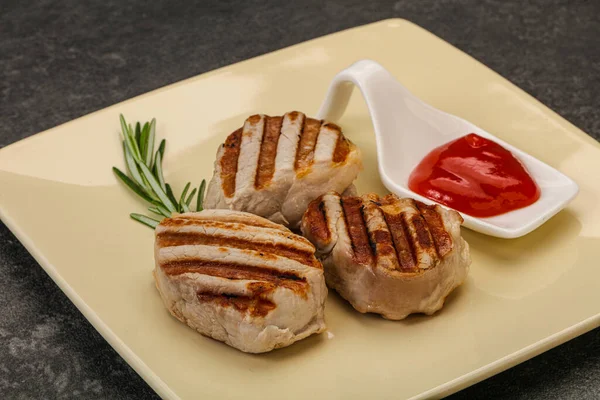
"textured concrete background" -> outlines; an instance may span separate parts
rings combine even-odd
[[[80,116],[165,85],[220,67],[336,31],[390,17],[402,17],[417,23],[488,65],[592,136],[600,140],[600,0],[578,1],[417,1],[302,1],[205,1],[198,4],[162,1],[114,1],[82,2],[74,0],[40,1],[1,1],[0,12],[0,147]],[[2,223],[0,225],[0,397],[9,398],[153,399],[154,393],[94,330]],[[542,399],[553,398],[600,398],[600,329],[594,331],[455,395],[454,399],[481,398]]]

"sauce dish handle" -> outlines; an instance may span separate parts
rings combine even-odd
[[[356,62],[347,68],[339,72],[333,79],[330,85],[326,96],[317,114],[317,118],[334,122],[338,121],[343,115],[346,109],[353,91],[354,85],[360,89],[369,109],[372,119],[376,118],[375,112],[379,102],[391,101],[389,89],[393,85],[395,96],[401,95],[414,98],[414,96],[405,88],[382,66],[373,60],[365,59]]]

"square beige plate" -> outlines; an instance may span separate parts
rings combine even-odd
[[[97,112],[0,150],[0,216],[62,289],[106,339],[160,395],[166,398],[280,398],[315,399],[436,397],[452,393],[600,325],[600,270],[597,262],[600,246],[600,189],[595,172],[600,171],[600,146],[592,139],[503,78],[426,31],[404,20],[390,20],[334,34],[214,71]],[[446,307],[434,317],[415,316],[399,323],[357,313],[332,292],[328,298],[326,316],[329,331],[283,349],[259,356],[245,354],[201,336],[169,316],[153,286],[153,231],[128,219],[129,211],[144,212],[144,205],[114,179],[110,166],[123,165],[119,134],[119,112],[131,120],[158,119],[158,137],[167,137],[166,176],[180,191],[183,181],[210,178],[216,147],[252,113],[278,115],[291,110],[315,113],[334,74],[362,57],[379,61],[413,92],[437,108],[461,116],[574,178],[582,189],[575,202],[535,232],[517,240],[494,239],[465,230],[463,234],[472,247],[472,270],[466,283],[450,297]],[[386,192],[378,178],[373,131],[366,107],[359,96],[354,96],[345,117],[340,122],[346,133],[364,151],[365,167],[358,182],[359,191]],[[411,149],[397,149],[399,157]]]

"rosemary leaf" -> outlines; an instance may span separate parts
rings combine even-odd
[[[141,130],[140,137],[138,142],[141,154],[143,159],[146,163],[148,166],[148,160],[146,155],[148,146],[148,131],[147,127],[148,125],[147,122]]]
[[[135,140],[138,145],[138,146],[140,149],[142,148],[140,140],[141,136],[141,127],[139,122],[137,122],[135,128]],[[142,155],[144,154],[142,151]]]
[[[177,204],[177,200],[175,199],[174,194],[172,190],[170,185],[167,182],[166,184],[166,191],[169,198],[171,200],[173,204]]]
[[[171,213],[159,203],[156,202],[152,204],[156,205],[154,207],[150,207],[148,208],[149,210],[158,214],[164,216],[168,218],[171,217]]]
[[[185,202],[185,204],[189,207],[190,204],[197,190],[195,187],[190,194]]]
[[[196,211],[203,211],[203,206],[204,196],[206,185],[206,180],[203,179],[200,185],[198,192],[197,200]]]
[[[162,215],[162,213],[158,209],[157,207],[148,207],[148,210],[153,213],[159,215],[163,216]]]
[[[162,167],[162,158],[161,154],[157,151],[155,160],[154,173],[154,174],[158,181],[162,189],[166,191],[166,187],[163,174]]]
[[[179,202],[180,209],[184,209],[183,204],[185,204],[185,199],[188,191],[191,184],[189,181],[184,188],[181,194]]]
[[[144,176],[140,174],[139,169],[139,163],[133,159],[133,156],[126,145],[125,152],[125,157],[128,170],[134,179],[139,185],[150,197],[154,199],[159,199],[154,193],[148,181]]]
[[[123,142],[124,158],[125,158],[127,169],[129,174],[132,178],[140,187],[144,188],[144,183],[138,169],[136,164],[131,155],[126,145],[124,140]]]
[[[141,154],[139,145],[137,139],[136,141],[136,136],[133,128],[130,122],[128,125],[128,132],[130,139],[131,137],[131,142],[137,155],[139,160],[141,160],[142,155]]]
[[[153,201],[152,204],[160,211],[162,215],[164,215],[168,217],[171,217],[171,212],[159,201]]]
[[[139,150],[131,134],[130,134],[125,121],[122,115],[121,116],[121,125],[123,130],[123,134],[126,145],[134,159],[135,160],[139,162],[140,160],[140,155]]]
[[[131,213],[130,216],[133,219],[137,221],[154,229],[156,228],[160,222],[160,221],[154,219],[141,214]]]
[[[153,118],[149,125],[149,128],[146,142],[147,144],[145,151],[144,159],[146,164],[149,168],[153,165],[152,162],[152,158],[154,151],[155,134],[156,124],[156,120],[157,119]],[[161,154],[162,159],[163,154]],[[164,153],[164,148],[163,151]]]
[[[113,171],[119,179],[120,179],[133,191],[139,196],[148,202],[152,202],[153,200],[142,188],[116,167],[113,167]]]
[[[162,206],[158,206],[159,211],[166,217],[170,218],[172,215],[166,208]]]
[[[166,140],[164,138],[159,145],[159,150],[162,156],[164,157],[164,153],[166,144]]]
[[[133,129],[131,123],[128,123],[128,133],[131,138],[132,142],[134,145],[134,146],[138,151],[139,156],[140,154],[140,159],[141,157],[141,153],[139,153],[139,146],[137,141],[136,140],[135,134]]]
[[[188,205],[185,202],[181,204],[181,210],[182,212],[186,212],[186,213],[191,211]]]
[[[120,122],[123,135],[125,136],[129,133],[128,132],[126,121],[123,115],[121,113],[120,116]]]
[[[164,138],[161,142],[157,151],[157,155],[158,154],[160,153],[161,159],[164,159],[164,153],[166,144],[166,140]],[[155,158],[154,164],[156,164],[156,155]]]
[[[173,204],[162,188],[160,184],[154,176],[148,167],[143,163],[137,163],[140,169],[143,177],[147,180],[153,192],[157,195],[159,199],[166,208],[171,212],[176,212],[177,210],[176,206]]]

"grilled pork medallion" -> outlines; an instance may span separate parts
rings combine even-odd
[[[302,219],[302,233],[317,247],[317,257],[322,260],[328,286],[333,288],[359,311],[378,313],[389,319],[400,320],[412,313],[432,314],[441,308],[447,295],[465,280],[470,264],[469,246],[460,235],[461,216],[457,212],[437,206],[429,206],[411,199],[390,195],[380,198],[374,194],[368,194],[361,197],[341,196],[334,192],[330,192],[312,201]]]
[[[213,178],[209,184],[205,201],[205,208],[228,209],[250,212],[295,229],[299,227],[302,216],[310,201],[329,190],[342,192],[351,185],[362,167],[360,153],[356,146],[347,139],[337,125],[307,117],[301,112],[290,112],[281,117],[254,115],[247,119],[243,127],[230,134],[218,151]]]
[[[322,266],[314,256],[315,249],[309,241],[280,225],[248,213],[224,210],[206,210],[198,213],[187,213],[164,219],[156,229],[155,257],[156,265],[154,272],[157,287],[166,306],[173,316],[203,334],[246,352],[259,353],[286,346],[311,335],[325,330],[324,305],[327,293]]]

